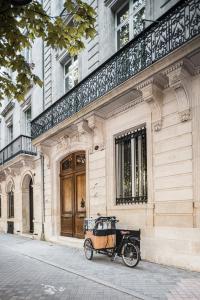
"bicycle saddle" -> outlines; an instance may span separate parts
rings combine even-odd
[[[123,231],[123,230],[119,232],[123,235],[130,234],[130,231]]]

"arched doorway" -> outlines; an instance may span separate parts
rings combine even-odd
[[[70,236],[80,238],[84,237],[83,225],[86,214],[86,206],[85,202],[86,190],[86,176],[85,172],[86,166],[85,151],[81,151],[69,155],[62,161],[60,167],[61,189],[61,235],[66,236]]]
[[[33,233],[34,231],[34,213],[33,194],[33,182],[31,177],[28,173],[27,175],[25,175],[22,186],[22,220],[23,218],[22,225],[22,229],[23,233]]]

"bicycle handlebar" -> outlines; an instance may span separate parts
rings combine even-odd
[[[112,222],[110,221],[118,222],[120,221],[115,219],[117,218],[115,216],[105,217],[100,217],[102,216],[98,217],[95,221],[95,223],[102,221],[107,221]]]

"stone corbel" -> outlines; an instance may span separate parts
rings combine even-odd
[[[104,136],[104,119],[94,114],[87,118],[88,124],[93,133],[93,150],[97,151],[98,150],[103,150],[105,147]]]
[[[3,171],[6,177],[10,176],[11,174],[12,176],[12,172],[10,167],[6,167],[8,168],[4,169],[4,171]]]
[[[77,124],[78,129],[78,133],[81,135],[86,134],[84,133],[91,134],[92,134],[92,130],[89,125],[87,120],[83,120]]]
[[[17,176],[21,174],[21,172],[20,168],[14,167],[12,167],[11,170],[11,175],[13,176]]]
[[[152,114],[152,122],[154,131],[158,131],[161,130],[162,126],[162,114],[163,96],[163,92],[162,92],[164,85],[165,80],[166,79],[161,76],[159,80],[155,77],[153,77],[144,82],[137,87],[137,89],[141,91],[144,101],[149,104]]]
[[[191,94],[191,74],[192,72],[191,67],[186,60],[179,62],[166,70],[165,73],[169,79],[169,87],[170,87],[174,90],[176,97],[177,104],[180,121],[183,122],[187,121],[191,119],[191,102],[190,100],[192,95]]]
[[[27,166],[28,167],[31,169],[34,169],[35,166],[34,161],[30,161],[30,160],[25,159],[23,160],[22,161],[22,166],[25,167]]]
[[[0,181],[5,181],[6,179],[6,175],[4,171],[1,171],[0,174]]]

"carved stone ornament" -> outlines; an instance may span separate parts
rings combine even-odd
[[[67,148],[70,142],[69,140],[70,140],[69,136],[68,135],[66,136],[67,135],[60,137],[58,141],[57,148],[57,150],[63,149]]]
[[[104,131],[104,119],[101,117],[98,116],[94,114],[87,118],[88,122],[88,126],[89,126],[93,133],[93,143],[92,152],[97,151],[101,151],[106,148],[105,147],[104,136],[105,138]]]
[[[169,86],[174,90],[176,97],[180,121],[183,122],[187,121],[191,119],[191,102],[190,100],[192,96],[191,93],[191,74],[193,73],[192,68],[192,67],[187,60],[183,60],[167,69],[165,72],[169,79]]]
[[[150,78],[144,82],[137,86],[137,89],[141,91],[144,101],[149,104],[152,114],[152,122],[154,130],[154,131],[158,131],[161,130],[162,126],[162,113],[163,97],[163,93],[162,91],[166,82],[166,78],[162,76],[162,75],[158,77],[158,75]]]

